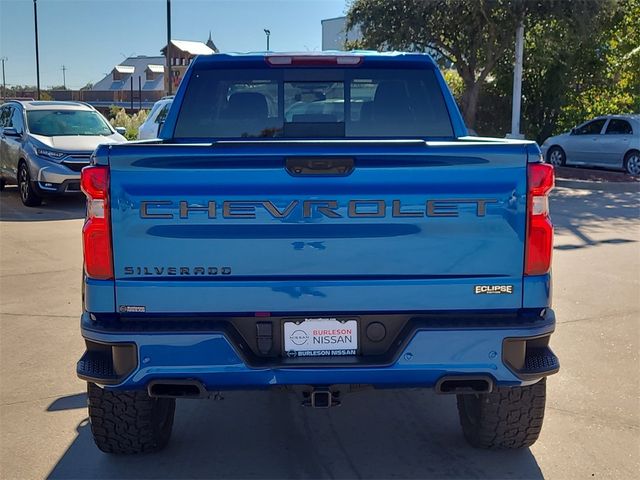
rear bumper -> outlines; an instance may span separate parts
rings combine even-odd
[[[224,329],[190,331],[173,329],[159,330],[108,328],[96,325],[86,313],[82,318],[82,333],[87,342],[87,351],[78,364],[78,375],[83,379],[103,385],[107,388],[126,390],[145,390],[150,382],[157,380],[196,380],[208,390],[262,389],[279,386],[310,385],[314,386],[363,384],[381,388],[408,387],[433,387],[445,375],[481,375],[489,377],[498,385],[511,386],[532,383],[557,371],[560,365],[548,346],[548,340],[555,327],[555,317],[551,309],[547,309],[537,318],[515,318],[511,321],[480,322],[466,326],[449,324],[417,322],[397,346],[393,354],[380,360],[358,359],[295,359],[277,358],[256,363],[244,344]]]

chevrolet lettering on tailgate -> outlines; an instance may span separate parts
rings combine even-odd
[[[140,204],[140,217],[151,219],[171,219],[176,217],[184,219],[198,213],[205,213],[207,217],[213,219],[218,218],[218,213],[221,209],[221,217],[227,219],[256,219],[256,209],[262,208],[275,219],[285,220],[296,215],[311,219],[315,213],[330,218],[344,218],[339,212],[341,206],[337,200],[294,200],[281,209],[268,200],[221,201],[210,200],[202,204],[190,204],[186,199],[177,202],[144,200]],[[345,204],[348,218],[380,218],[389,215],[394,218],[415,217],[458,217],[461,205],[472,205],[477,217],[485,217],[487,205],[497,203],[498,199],[482,198],[480,199],[455,199],[427,200],[421,208],[412,209],[404,207],[401,200],[350,200]],[[179,212],[177,215],[166,211],[177,207]]]

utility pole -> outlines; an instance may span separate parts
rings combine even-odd
[[[39,57],[38,34],[37,8],[37,0],[33,0],[34,8],[34,15],[35,37],[35,44],[36,64],[37,86],[37,100],[40,100],[40,78]]]
[[[63,75],[63,87],[66,91],[66,73],[67,67],[64,65],[63,64],[61,68]]]
[[[516,28],[515,51],[515,59],[513,84],[512,107],[512,125],[509,137],[514,138],[524,138],[520,131],[521,108],[522,88],[523,55],[524,47],[524,25],[522,19]]]
[[[5,68],[5,62],[9,60],[8,59],[7,57],[1,57],[0,60],[2,63],[2,85],[3,83],[2,98],[3,100],[6,99],[6,89]]]
[[[172,81],[171,54],[171,1],[167,0],[167,39],[166,56],[168,77],[168,95],[172,95]]]
[[[264,29],[264,32],[266,36],[266,51],[270,51],[270,45],[269,41],[271,32],[270,31],[269,29]]]

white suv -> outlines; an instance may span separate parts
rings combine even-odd
[[[165,97],[155,103],[144,123],[139,128],[138,135],[138,139],[141,140],[154,139],[158,137],[159,131],[166,118],[174,97],[170,96],[171,97]]]

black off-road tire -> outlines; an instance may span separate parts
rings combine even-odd
[[[42,199],[37,193],[32,185],[29,170],[26,164],[23,161],[19,166],[17,179],[21,201],[25,206],[34,207],[41,205]]]
[[[1,178],[0,179],[0,191],[3,191],[5,187],[6,183],[5,179]]]
[[[489,449],[513,449],[529,447],[535,443],[539,436],[542,427],[545,407],[546,393],[546,379],[542,379],[538,383],[523,387],[499,387],[487,394],[457,395],[457,403],[459,416],[465,438],[473,447]]]
[[[147,453],[162,450],[167,444],[171,435],[175,409],[175,399],[149,397],[145,391],[107,391],[92,383],[88,383],[88,406],[92,432],[94,440],[99,449],[104,452],[118,454],[128,454]]]

